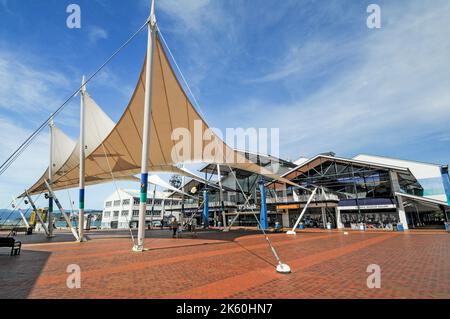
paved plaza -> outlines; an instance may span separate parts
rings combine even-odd
[[[450,298],[450,235],[442,231],[411,231],[403,233],[385,232],[350,232],[346,235],[340,231],[305,231],[292,238],[284,234],[270,234],[271,239],[283,261],[292,268],[292,274],[286,275],[276,273],[274,258],[263,236],[257,232],[235,231],[225,234],[217,231],[200,233],[196,237],[186,233],[181,239],[172,239],[168,230],[147,231],[146,247],[150,249],[143,253],[131,253],[132,242],[127,232],[92,232],[90,241],[81,244],[72,242],[69,236],[58,234],[59,239],[46,243],[42,240],[25,242],[21,256],[9,258],[7,250],[0,250],[0,298],[186,298],[389,298]],[[67,265],[78,264],[81,269],[81,289],[67,289]],[[381,289],[371,289],[367,288],[367,267],[372,264],[381,266]]]

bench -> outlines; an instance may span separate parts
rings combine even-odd
[[[0,238],[0,247],[11,247],[11,256],[15,256],[20,255],[22,242],[18,241],[17,241],[13,238],[9,237],[7,238]]]

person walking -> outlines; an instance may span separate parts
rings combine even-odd
[[[173,222],[172,220],[171,226],[173,231],[172,238],[176,238],[178,229],[178,222],[176,218],[174,216]]]

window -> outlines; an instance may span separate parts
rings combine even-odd
[[[124,205],[129,205],[130,203],[130,199],[124,199],[122,203]]]
[[[133,217],[138,217],[139,215],[139,210],[133,210]]]
[[[156,209],[153,213],[153,216],[160,216],[161,215],[161,211],[156,211]]]
[[[160,216],[161,212],[162,211],[158,211],[154,210],[153,212],[153,216]],[[152,212],[151,210],[147,210],[146,213],[147,216],[152,216]]]
[[[116,200],[115,202],[114,200],[114,206],[120,206],[120,200]]]
[[[104,216],[105,218],[109,218],[110,216],[110,212],[104,212]]]
[[[140,203],[140,199],[136,197],[134,197],[133,200],[134,205],[139,205]]]
[[[114,217],[118,217],[119,215],[119,211],[114,211],[113,216]]]
[[[109,201],[105,203],[105,207],[111,207],[112,202],[110,201]]]
[[[155,206],[160,206],[162,204],[162,200],[155,200]]]
[[[128,216],[128,211],[127,210],[123,210],[121,213],[121,216]]]

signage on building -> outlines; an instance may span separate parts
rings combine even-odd
[[[300,208],[300,205],[299,204],[292,204],[288,205],[277,205],[276,208],[278,210],[296,209]]]

